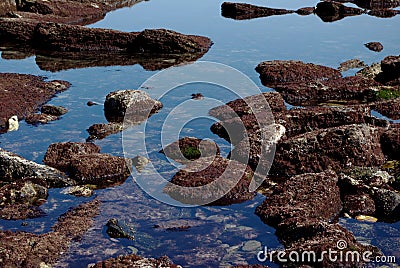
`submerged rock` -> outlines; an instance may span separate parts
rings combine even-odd
[[[134,232],[133,227],[114,218],[112,218],[107,222],[106,227],[107,225],[107,229],[106,231],[109,236],[113,238],[125,238],[129,239],[134,240]]]
[[[56,224],[52,227],[52,231],[44,234],[35,234],[19,231],[15,232],[9,231],[0,231],[0,237],[2,250],[0,252],[0,266],[5,267],[39,267],[44,264],[51,265],[57,261],[68,248],[71,242],[81,239],[84,234],[91,226],[93,222],[93,218],[98,214],[100,202],[97,199],[81,205],[60,216]]]
[[[25,159],[17,155],[10,152],[4,150],[0,148],[0,182],[5,183],[13,182],[23,178],[34,177],[42,181],[50,187],[63,187],[73,185],[76,183],[69,178],[62,172],[54,168],[47,166],[38,164],[34,162]]]
[[[331,22],[339,20],[347,16],[361,15],[365,12],[363,10],[358,8],[348,7],[342,4],[337,2],[327,1],[323,1],[318,3],[316,7],[315,12],[324,22]]]
[[[76,185],[78,186],[73,186],[69,187],[62,191],[62,193],[72,195],[79,197],[83,196],[84,197],[88,197],[92,196],[94,191],[93,190],[92,188],[84,185]]]
[[[295,12],[293,10],[279,9],[264,7],[257,6],[249,4],[243,3],[238,3],[224,2],[221,6],[221,10],[222,16],[233,19],[238,20],[252,19],[253,18],[264,17],[276,15],[282,15],[291,13]]]
[[[140,256],[134,254],[130,254],[132,255],[121,256],[114,258],[112,258],[99,262],[92,266],[89,267],[94,268],[100,268],[123,267],[153,267],[174,268],[182,267],[181,266],[173,264],[171,260],[168,257],[164,256],[157,259],[140,257]]]
[[[162,108],[162,103],[149,97],[149,96],[146,92],[139,90],[120,90],[109,93],[106,97],[104,108],[105,116],[109,122],[127,122],[133,122],[131,123],[140,122],[146,120],[151,114],[156,112]]]
[[[146,166],[150,161],[149,159],[143,156],[137,156],[132,159],[133,164],[138,172],[141,172]]]
[[[218,146],[215,142],[208,140],[204,140],[192,137],[185,137],[175,142],[168,145],[163,149],[159,152],[164,154],[168,157],[178,162],[184,163],[191,160],[194,160],[206,157],[211,157],[220,155],[220,150]]]
[[[378,166],[383,164],[385,159],[380,144],[380,137],[382,129],[362,124],[336,127],[305,133],[283,141],[279,143],[276,150],[274,162],[271,168],[271,174],[278,176],[291,176],[303,173],[317,172],[321,172],[329,168],[337,171],[352,165],[361,166]]]
[[[41,113],[42,113],[55,116],[60,116],[66,114],[68,111],[69,110],[62,106],[47,105],[43,105],[41,108]]]
[[[383,45],[379,42],[369,42],[365,44],[364,44],[368,49],[376,52],[379,52],[383,50]]]
[[[249,190],[250,184],[253,177],[253,172],[248,166],[236,161],[226,159],[219,156],[216,157],[202,158],[188,163],[187,166],[176,173],[171,180],[165,187],[163,191],[173,198],[183,203],[190,204],[228,205],[229,204],[238,203],[252,199],[256,193]]]
[[[290,60],[286,61],[280,60],[276,60],[272,61],[268,61],[260,63],[256,68],[256,70],[260,75],[261,80],[264,86],[273,86],[279,84],[303,81],[301,82],[313,81],[317,79],[325,80],[328,79],[339,78],[342,76],[338,70],[324,66],[312,64],[313,63],[304,63],[300,61],[296,61]]]
[[[114,134],[118,133],[124,130],[124,124],[120,123],[110,123],[104,124],[106,123],[102,123],[98,124],[94,124],[87,129],[87,130],[89,134],[90,135],[88,139],[89,141],[98,139],[99,140],[103,139],[108,136]]]

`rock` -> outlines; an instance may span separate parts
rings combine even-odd
[[[83,155],[98,153],[100,152],[100,147],[92,143],[70,142],[63,142],[59,143],[54,143],[49,146],[44,157],[43,162],[48,165],[63,171],[68,172],[70,168],[70,163],[72,159],[78,156]]]
[[[4,183],[13,182],[23,178],[34,177],[46,183],[50,187],[63,187],[73,185],[75,184],[74,181],[69,178],[62,172],[56,169],[27,160],[17,155],[10,152],[4,150],[0,148],[0,180]]]
[[[106,123],[108,124],[103,123],[99,124],[95,124],[89,127],[87,130],[90,136],[89,136],[87,140],[89,141],[94,140],[99,140],[103,139],[108,136],[114,134],[116,134],[124,130],[124,124],[120,123],[115,123],[111,122],[113,123]]]
[[[48,105],[43,105],[41,108],[41,113],[56,116],[60,116],[66,114],[68,111],[69,110],[64,107],[60,106]]]
[[[168,257],[164,256],[157,259],[140,257],[134,254],[130,254],[132,255],[120,256],[115,258],[111,258],[101,262],[96,263],[93,267],[92,265],[91,268],[100,268],[123,267],[131,267],[135,268],[144,267],[152,267],[175,268],[181,267],[181,266],[173,264]]]
[[[93,153],[91,154],[83,154],[71,159],[70,163],[69,172],[70,176],[79,184],[90,184],[102,187],[107,187],[123,183],[130,175],[132,164],[131,160],[106,154]]]
[[[0,218],[4,220],[22,220],[36,218],[46,216],[46,213],[42,210],[41,210],[39,206],[27,204],[9,204],[11,205],[6,205],[1,207],[0,214]],[[0,237],[1,235],[1,230],[0,232]],[[1,265],[1,260],[0,263]]]
[[[1,102],[0,109],[0,125],[5,125],[5,120],[13,116],[17,116],[18,119],[25,119],[26,116],[35,112],[42,105],[51,99],[55,94],[65,90],[71,85],[67,82],[63,81],[55,81],[45,82],[43,77],[29,75],[6,73],[0,73],[0,98]]]
[[[177,220],[173,220],[163,221],[153,226],[156,230],[171,231],[184,231],[189,229],[193,227],[200,226],[206,224],[206,222],[198,220],[182,219],[175,219]]]
[[[0,16],[3,16],[10,12],[18,11],[17,10],[17,8],[15,0],[5,0],[0,3]]]
[[[395,16],[399,14],[400,12],[398,10],[388,9],[374,9],[376,10],[372,10],[367,13],[368,15],[373,16],[380,18],[390,18]]]
[[[205,37],[192,35],[184,35],[173,31],[162,29],[156,29],[152,30],[145,30],[137,34],[137,37],[132,40],[128,47],[128,51],[132,52],[147,53],[171,54],[176,53],[186,53],[207,52],[210,47],[211,47],[212,43],[210,39]]]
[[[0,254],[0,266],[5,267],[39,267],[42,262],[50,265],[55,264],[57,260],[63,256],[62,254],[66,252],[71,242],[78,241],[91,226],[93,222],[93,218],[98,215],[100,202],[96,199],[85,204],[80,205],[61,216],[53,227],[51,232],[40,234],[35,234],[19,231],[15,232],[9,231],[0,231],[0,239],[2,242]]]
[[[347,71],[351,69],[359,68],[363,68],[366,67],[365,63],[362,61],[358,59],[353,59],[340,63],[338,70],[342,72]]]
[[[365,12],[363,10],[358,8],[348,7],[342,4],[335,2],[327,1],[323,1],[318,3],[316,7],[315,12],[324,22],[331,22],[339,20],[347,16],[361,15]]]
[[[397,79],[400,77],[400,56],[386,56],[381,62],[381,67],[384,79],[384,80],[389,81]]]
[[[268,61],[260,63],[256,68],[256,70],[260,75],[261,80],[264,86],[273,86],[279,84],[303,81],[301,82],[313,81],[317,79],[325,80],[328,79],[339,78],[342,76],[338,70],[324,66],[312,64],[313,63],[304,63],[300,61],[295,61],[291,60],[287,61],[279,60],[273,61]]]
[[[197,204],[224,205],[242,202],[253,198],[256,194],[249,190],[250,183],[253,177],[253,172],[249,167],[236,161],[226,159],[219,156],[216,157],[202,158],[188,163],[187,166],[176,173],[171,180],[164,188],[164,192],[180,202],[188,204]]]
[[[90,106],[99,105],[99,104],[92,101],[88,101],[87,104],[87,106]]]
[[[396,222],[400,220],[400,195],[396,192],[392,190],[388,189],[379,189],[374,191],[373,197],[374,199],[377,212],[377,217],[383,219],[388,222]]]
[[[3,206],[11,204],[26,204],[35,205],[39,199],[47,199],[48,192],[45,184],[43,187],[43,182],[34,178],[31,179],[27,178],[28,179],[19,180],[6,184],[0,188],[0,206]],[[37,181],[37,183],[34,182]]]
[[[330,171],[319,173],[311,173],[294,176],[290,178],[286,181],[256,209],[256,214],[266,223],[276,228],[281,223],[288,219],[298,219],[299,223],[303,221],[308,221],[312,219],[322,220],[328,222],[337,217],[342,209],[339,188],[336,184],[338,179],[335,173]]]
[[[400,118],[400,98],[395,98],[397,99],[393,99],[387,100],[374,102],[370,104],[371,108],[375,110],[384,116],[385,116],[393,120],[399,120]]]
[[[195,93],[191,94],[192,97],[190,98],[197,100],[203,99],[204,96],[200,93]]]
[[[43,114],[31,114],[26,117],[25,120],[28,124],[36,125],[41,124],[46,124],[52,121],[58,120],[60,118],[57,116],[52,115],[41,113]]]
[[[107,229],[106,231],[109,236],[113,238],[125,238],[129,239],[134,240],[134,232],[133,227],[114,218],[112,218],[107,222],[106,227],[107,225]]]
[[[261,250],[262,246],[261,242],[260,242],[256,240],[250,240],[245,243],[242,248],[243,251],[252,252],[259,252],[257,251]]]
[[[221,6],[221,13],[223,17],[230,18],[237,20],[242,20],[255,18],[264,17],[275,15],[282,15],[291,13],[295,12],[293,10],[279,9],[264,7],[257,6],[243,3],[238,3],[224,2]]]
[[[354,3],[358,6],[365,9],[374,10],[382,10],[394,8],[400,6],[400,1],[394,0],[387,0],[383,1],[379,0],[355,0]]]
[[[305,8],[300,8],[295,11],[297,14],[305,16],[306,15],[310,15],[314,13],[315,9],[314,7],[303,7]]]
[[[279,85],[274,87],[277,91],[281,93],[286,102],[292,105],[301,106],[306,106],[329,102],[346,102],[349,104],[376,100],[376,94],[383,86],[374,80],[365,78],[358,76],[348,76],[350,77],[324,80],[319,80],[304,82],[296,82]]]
[[[156,112],[162,108],[162,103],[149,97],[148,94],[143,91],[139,90],[119,90],[109,93],[106,97],[104,108],[105,116],[109,122],[123,122],[124,120],[132,123],[136,122],[140,122],[146,120],[151,114]],[[124,118],[126,114],[127,118]]]
[[[376,211],[376,209],[374,201],[368,194],[364,194],[360,193],[362,194],[352,194],[346,195],[342,198],[343,202],[343,213],[348,213],[348,215],[353,216],[353,217],[359,215],[375,215]]]
[[[384,132],[381,137],[381,143],[382,149],[384,154],[390,158],[388,159],[396,160],[400,160],[400,127],[399,125],[395,125]]]
[[[141,156],[137,156],[132,159],[133,164],[139,173],[140,172],[141,172],[150,161],[148,158]]]
[[[73,186],[69,187],[62,191],[62,193],[72,195],[79,197],[83,196],[84,197],[88,197],[92,196],[94,192],[93,189],[88,186],[80,185],[76,185],[78,186]]]
[[[337,171],[349,166],[362,166],[369,167],[382,165],[384,162],[384,156],[381,149],[380,142],[380,136],[382,129],[362,124],[336,127],[305,133],[283,141],[278,144],[276,149],[274,162],[271,168],[270,174],[279,177],[283,176],[286,177],[304,173],[321,172],[329,168]]]
[[[374,63],[369,66],[367,66],[360,70],[356,73],[356,76],[362,76],[366,78],[373,79],[375,79],[379,73],[380,75],[381,71],[382,73],[381,64],[377,63]]]
[[[215,142],[208,140],[204,140],[193,137],[185,137],[175,142],[168,145],[163,149],[159,152],[164,154],[168,157],[180,163],[184,163],[190,160],[194,160],[206,157],[220,156],[220,150],[218,146]]]
[[[372,51],[379,52],[383,50],[383,45],[379,42],[369,42],[365,44],[364,44],[368,49]]]

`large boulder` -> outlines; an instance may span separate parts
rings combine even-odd
[[[106,118],[110,122],[122,122],[137,123],[141,122],[145,120],[152,114],[156,112],[162,108],[162,103],[158,101],[151,98],[146,92],[139,90],[130,90],[120,90],[109,93],[106,97],[104,104],[104,110]]]
[[[392,159],[400,160],[400,125],[392,125],[394,126],[390,128],[383,133],[381,137],[381,143],[382,149],[385,155]]]
[[[329,168],[336,171],[352,165],[369,167],[382,165],[385,160],[380,143],[381,128],[370,126],[363,124],[358,125],[356,124],[314,131],[299,135],[281,142],[277,146],[274,162],[271,168],[271,174],[278,176],[291,176],[303,173],[321,172]]]

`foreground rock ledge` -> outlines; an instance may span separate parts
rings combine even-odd
[[[135,268],[146,267],[153,267],[174,268],[178,268],[182,266],[173,264],[169,258],[165,256],[156,259],[150,258],[146,258],[138,256],[134,254],[125,256],[120,256],[115,258],[111,258],[98,263],[89,265],[88,268],[100,268],[123,267],[131,267]]]

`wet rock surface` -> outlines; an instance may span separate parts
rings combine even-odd
[[[178,162],[184,163],[188,161],[193,160],[199,159],[205,157],[210,157],[220,155],[220,150],[218,146],[215,142],[208,140],[204,140],[193,137],[184,137],[178,141],[167,145],[163,150],[159,151],[164,154],[168,157]]]
[[[47,114],[55,116],[60,116],[66,114],[68,111],[69,110],[64,107],[60,106],[48,105],[43,105],[41,108],[41,113]]]
[[[106,232],[110,237],[115,238],[125,238],[133,240],[134,238],[134,231],[133,227],[126,223],[118,220],[114,218],[112,218],[106,223],[107,228]]]
[[[168,257],[164,256],[157,259],[149,258],[144,258],[133,254],[125,256],[120,256],[116,258],[111,258],[109,259],[90,266],[92,268],[127,267],[141,268],[139,267],[164,267],[177,268],[181,266],[175,265]]]
[[[70,84],[65,81],[52,81],[46,82],[43,77],[22,74],[4,73],[0,73],[0,97],[1,101],[0,110],[0,129],[2,125],[4,130],[6,120],[12,116],[16,115],[20,119],[24,119],[28,116],[36,112],[39,108],[41,106],[51,99],[54,95],[69,88]]]
[[[394,125],[394,126],[385,131],[382,135],[381,138],[382,149],[384,153],[389,159],[396,160],[400,160],[400,126],[398,125]]]
[[[106,138],[107,136],[121,132],[124,128],[124,125],[120,123],[102,123],[98,124],[94,124],[87,129],[87,130],[89,134],[88,141],[95,140],[100,140]]]
[[[226,159],[219,156],[214,157],[204,158],[198,160],[192,161],[184,168],[174,175],[169,184],[165,186],[164,191],[173,198],[183,203],[196,204],[225,205],[242,202],[253,198],[256,194],[248,189],[253,176],[253,171],[247,166],[236,161]],[[194,187],[198,187],[197,191]],[[199,188],[200,185],[204,187]]]
[[[340,3],[331,1],[323,1],[318,3],[316,7],[315,12],[324,22],[331,22],[339,20],[345,18],[343,17],[358,15],[362,14],[365,12],[361,9],[352,7],[348,7]]]
[[[362,61],[358,59],[353,59],[346,61],[340,64],[338,70],[342,72],[347,71],[351,69],[362,68],[366,67],[365,63]]]
[[[60,118],[57,116],[46,114],[42,113],[40,114],[31,114],[26,117],[25,120],[28,124],[36,125],[41,124],[46,124],[52,121],[58,120]]]
[[[52,228],[51,232],[39,235],[20,231],[15,232],[9,231],[0,231],[1,246],[0,257],[0,265],[3,267],[41,267],[44,265],[52,265],[58,260],[67,249],[71,242],[79,240],[83,235],[91,226],[94,218],[98,213],[100,203],[97,199],[81,205],[69,211],[60,217],[57,222]]]
[[[222,16],[233,19],[238,20],[252,19],[253,18],[264,17],[276,15],[282,15],[287,14],[295,12],[291,10],[262,7],[244,3],[238,3],[224,2],[221,6],[221,10]]]
[[[366,47],[372,51],[379,52],[383,50],[383,45],[379,42],[369,42],[365,44]]]
[[[5,183],[14,182],[24,178],[34,177],[43,182],[50,187],[61,187],[73,185],[74,181],[69,178],[62,172],[54,168],[36,163],[25,159],[17,155],[7,151],[0,149],[0,177],[1,183]]]

